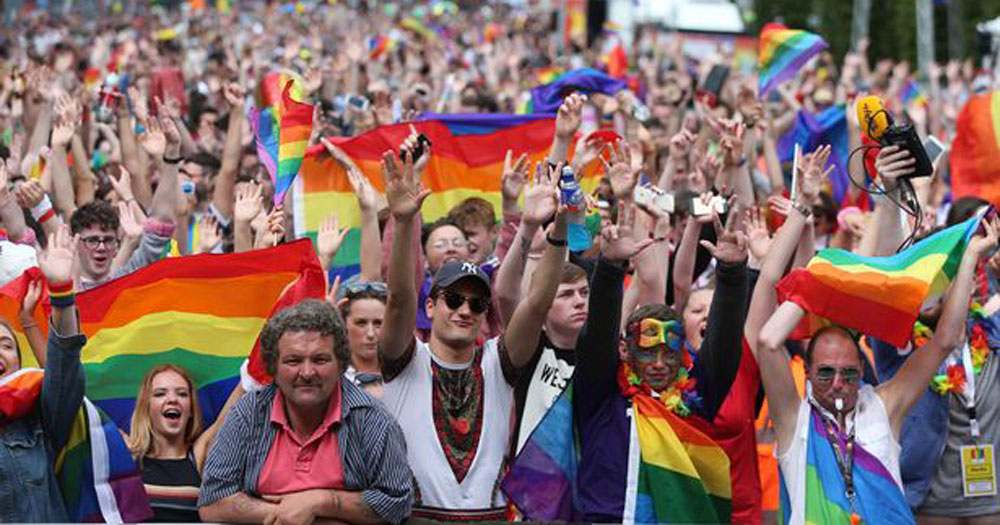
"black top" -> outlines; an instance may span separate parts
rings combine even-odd
[[[193,454],[189,452],[188,457],[180,459],[156,459],[148,457],[142,459],[142,478],[154,514],[151,522],[200,522],[197,504],[201,479],[194,460]]]

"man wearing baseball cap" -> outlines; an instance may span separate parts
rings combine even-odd
[[[407,440],[407,454],[417,487],[412,517],[440,520],[462,519],[503,520],[505,501],[499,487],[511,435],[513,388],[520,370],[528,364],[537,347],[542,326],[559,284],[559,273],[566,256],[566,221],[558,212],[558,190],[552,185],[546,209],[556,216],[545,255],[536,270],[527,297],[519,303],[503,335],[482,342],[481,331],[491,299],[490,281],[481,268],[472,262],[447,262],[436,272],[426,303],[419,305],[414,280],[412,233],[423,200],[427,195],[409,159],[409,146],[403,143],[404,160],[402,168],[391,150],[383,156],[387,201],[397,229],[393,238],[388,273],[389,294],[380,340],[380,360],[384,379],[383,402],[400,423]],[[424,308],[431,321],[431,332],[426,344],[414,338],[417,308]]]

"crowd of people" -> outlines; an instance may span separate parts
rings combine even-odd
[[[570,513],[558,519],[605,522],[665,520],[752,523],[918,522],[932,524],[989,523],[1000,516],[992,446],[1000,440],[1000,368],[991,353],[1000,346],[997,243],[1000,226],[982,199],[951,197],[947,152],[936,158],[933,177],[912,179],[920,217],[900,213],[916,162],[908,150],[893,145],[845,159],[848,182],[835,198],[830,143],[783,160],[781,141],[804,115],[843,105],[850,151],[869,144],[853,106],[858,97],[877,93],[898,118],[949,145],[964,100],[989,88],[989,76],[957,61],[932,68],[919,96],[911,96],[917,77],[906,62],[870,61],[864,40],[839,63],[821,53],[771,95],[758,98],[756,73],[733,69],[712,97],[702,87],[714,66],[731,64],[732,53],[686,54],[682,36],[640,26],[628,51],[627,90],[562,92],[547,158],[534,165],[514,147],[496,175],[502,206],[472,196],[439,218],[421,215],[429,191],[422,180],[435,147],[414,132],[381,157],[382,193],[332,139],[419,119],[422,113],[517,113],[548,70],[608,69],[602,51],[615,41],[609,32],[588,46],[556,31],[555,12],[539,5],[348,2],[284,4],[230,1],[224,9],[141,6],[127,16],[23,9],[0,34],[0,285],[37,265],[40,273],[24,295],[19,318],[0,319],[0,381],[17,374],[30,353],[45,370],[41,388],[21,411],[0,397],[0,522],[67,522],[66,506],[54,473],[86,389],[75,296],[167,258],[252,251],[295,240],[290,191],[278,205],[246,111],[264,74],[295,71],[316,108],[310,145],[320,145],[345,171],[360,207],[360,272],[342,276],[333,265],[346,233],[335,209],[317,231],[315,250],[330,279],[327,300],[307,299],[273,314],[260,333],[260,353],[272,384],[241,380],[215,421],[204,421],[190,373],[167,363],[146,371],[124,443],[139,467],[155,520],[284,523],[543,519],[509,489],[540,427],[566,399],[574,465]],[[827,247],[868,257],[891,256],[903,245],[984,213],[940,303],[924,307],[910,344],[900,347],[834,324],[797,338],[806,310],[779,295],[779,280]],[[585,204],[600,214],[591,250],[570,250],[569,233],[581,212],[562,198],[563,167],[580,173],[595,165],[602,177]],[[941,392],[931,381],[964,361],[966,388]],[[971,451],[990,457],[985,489],[970,489]],[[700,445],[649,447],[651,413],[665,422],[663,441]],[[52,308],[47,342],[32,313],[44,293]],[[689,473],[682,484],[638,468],[639,461]],[[675,198],[673,210],[637,196],[637,186]],[[670,508],[643,515],[643,497]],[[699,460],[705,447],[721,450],[718,462]],[[816,436],[827,436],[833,448],[818,449]],[[539,498],[559,499],[538,485]],[[885,486],[865,476],[884,473]]]

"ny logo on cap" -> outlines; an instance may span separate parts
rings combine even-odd
[[[466,273],[473,274],[478,274],[478,268],[475,264],[468,262],[462,262],[462,271]]]

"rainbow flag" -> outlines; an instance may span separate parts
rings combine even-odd
[[[383,35],[379,35],[370,39],[368,43],[369,55],[370,60],[375,60],[387,52],[392,44],[392,40],[387,36]]]
[[[207,254],[162,260],[141,270],[77,295],[82,332],[89,338],[81,357],[88,383],[86,392],[96,405],[109,413],[120,429],[128,430],[138,388],[148,369],[162,363],[176,364],[188,370],[197,386],[205,421],[212,423],[238,380],[240,366],[253,348],[259,332],[283,290],[299,278],[312,283],[311,297],[322,297],[325,290],[321,268],[310,240],[301,240],[273,248],[238,254]]]
[[[37,267],[30,267],[22,275],[0,288],[0,319],[8,320],[21,351],[21,366],[25,368],[40,366],[32,352],[18,319],[22,301],[30,283],[39,279],[45,280]],[[47,293],[43,293],[43,299],[39,300],[32,315],[34,321],[42,331],[42,335],[47,341],[48,333],[48,309]]]
[[[590,93],[594,92],[612,95],[626,88],[628,84],[623,80],[614,78],[597,70],[590,68],[581,68],[563,73],[553,82],[531,89],[533,113],[556,113],[565,96],[573,92]]]
[[[847,437],[837,429],[834,443],[827,432],[822,417],[815,409],[811,409],[811,419],[807,438],[804,523],[850,523],[851,505],[845,494],[845,484],[835,454],[834,445],[845,451]],[[855,486],[855,502],[854,509],[862,523],[878,524],[887,523],[898,524],[915,523],[913,515],[901,489],[881,462],[861,445],[854,443],[853,481]],[[783,475],[780,487],[782,522],[788,524],[792,520],[790,499]]]
[[[249,116],[256,140],[256,146],[258,155],[270,175],[275,187],[274,204],[282,202],[285,194],[290,187],[301,166],[312,129],[313,106],[297,101],[294,93],[302,94],[294,80],[288,80],[282,89],[277,107],[272,103],[257,111],[251,109]],[[270,99],[271,82],[266,82],[262,87],[260,100],[264,102]],[[272,74],[266,78],[274,78]]]
[[[545,158],[551,145],[554,132],[554,118],[550,116],[493,114],[483,115],[429,114],[412,125],[431,140],[433,153],[423,180],[424,186],[433,191],[423,205],[423,219],[432,221],[446,215],[449,209],[468,197],[481,197],[492,203],[498,212],[501,208],[500,188],[504,157],[507,150],[513,150],[515,159],[520,153],[527,153],[532,166]],[[345,173],[321,146],[308,152],[302,165],[301,176],[297,178],[294,205],[296,236],[314,236],[319,225],[330,213],[337,211],[341,227],[352,228],[333,261],[337,271],[345,276],[358,272],[360,210]],[[379,192],[384,191],[380,162],[383,152],[396,149],[410,133],[410,124],[395,124],[376,128],[358,137],[330,139],[350,156]],[[595,164],[584,171],[581,183],[586,191],[594,190],[601,175]]]
[[[780,23],[769,23],[763,27],[759,37],[759,53],[758,58],[759,78],[759,96],[764,97],[779,84],[793,77],[802,66],[815,55],[829,46],[820,36],[801,30],[792,30]]]
[[[982,198],[1000,206],[1000,165],[997,161],[1000,156],[1000,90],[983,94],[971,95],[959,115],[957,122],[957,133],[952,145],[952,151],[950,155],[951,181],[953,196],[957,198],[973,196]]]
[[[933,304],[945,291],[956,273],[967,244],[979,226],[981,214],[926,238],[900,253],[886,257],[863,257],[840,249],[823,249],[810,261],[805,269],[797,269],[779,282],[778,292],[782,300],[792,300],[810,313],[882,340],[902,348],[909,340],[913,326],[922,307],[926,304]]]
[[[629,447],[637,447],[640,452],[629,466],[628,479],[635,479],[635,487],[622,487],[622,492],[608,495],[612,499],[625,497],[625,514],[621,521],[628,523],[657,523],[728,522],[731,514],[730,459],[715,442],[682,418],[672,413],[661,401],[648,396],[637,395],[632,398],[636,426]],[[577,521],[581,516],[577,504],[577,474],[580,457],[573,426],[572,385],[559,397],[533,432],[512,465],[502,484],[504,492],[527,521]]]
[[[121,435],[109,418],[84,398],[66,442],[58,452],[53,468],[70,522],[101,522],[116,523],[145,521],[153,516],[142,482],[140,471],[133,460]],[[16,372],[0,380],[0,412],[11,419],[23,417],[38,404],[45,372],[37,368],[22,368]]]
[[[912,104],[926,106],[928,103],[928,99],[927,95],[919,83],[914,80],[910,80],[903,91],[900,96],[904,108],[908,107]]]

